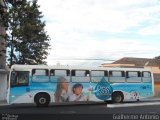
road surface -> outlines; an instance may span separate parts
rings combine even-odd
[[[151,119],[160,120],[160,102],[158,101],[156,102],[133,102],[117,104],[107,103],[91,103],[87,105],[88,104],[78,104],[74,105],[70,104],[71,105],[65,104],[62,105],[52,104],[48,107],[37,107],[33,104],[24,104],[14,105],[0,106],[0,111],[2,120],[17,120],[30,119],[36,120],[36,119],[40,120],[42,119],[49,120],[54,118],[55,119],[59,120],[74,119],[78,120],[82,119],[84,120],[85,119],[89,120],[90,119],[94,120],[99,119],[106,119],[107,118],[111,120],[112,119],[119,119],[117,120],[124,119],[134,119],[149,120]],[[123,115],[128,115],[126,116]]]

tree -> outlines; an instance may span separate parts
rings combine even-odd
[[[160,56],[156,56],[155,59],[160,60]]]
[[[10,65],[15,64],[13,63],[20,64],[46,64],[46,62],[44,61],[47,57],[48,54],[47,49],[48,51],[50,45],[49,44],[50,39],[45,30],[44,31],[45,23],[40,20],[43,18],[42,12],[39,11],[39,5],[37,5],[37,0],[32,1],[29,2],[25,0],[24,0],[17,4],[16,3],[9,9],[7,17],[8,19],[8,35],[7,40],[8,40],[9,56]]]

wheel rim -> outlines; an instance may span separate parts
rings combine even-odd
[[[115,98],[116,103],[117,102],[121,102],[122,99],[120,95],[117,95]]]
[[[39,99],[39,103],[41,104],[45,104],[46,102],[46,98],[43,97]]]

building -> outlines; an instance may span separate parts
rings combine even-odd
[[[160,96],[160,59],[156,59],[140,58],[129,57],[125,57],[123,58],[122,58],[112,63],[105,63],[100,66],[103,67],[135,67],[142,68],[140,67],[147,68],[151,68],[152,72],[153,72],[155,87],[155,94],[156,96]]]

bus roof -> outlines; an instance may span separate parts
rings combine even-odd
[[[63,66],[51,65],[53,66],[49,65],[21,65],[15,64],[17,65],[13,65],[11,68],[11,70],[15,69],[16,70],[24,70],[39,69],[67,69],[71,70],[72,69],[87,70],[116,70],[131,71],[151,71],[151,68],[128,68],[114,67],[106,67],[108,68],[104,67],[85,67],[71,66]]]

